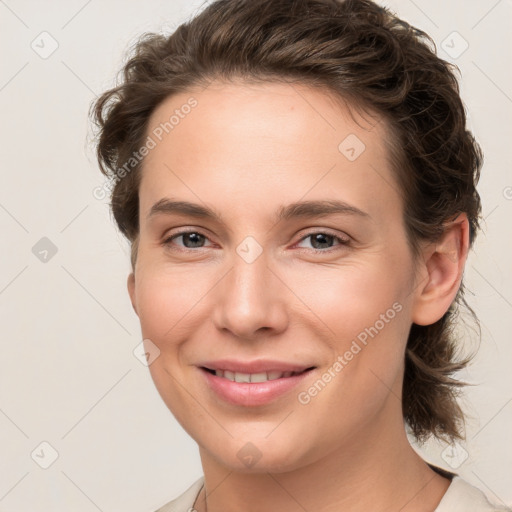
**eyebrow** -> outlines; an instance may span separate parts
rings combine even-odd
[[[336,214],[351,215],[355,215],[364,218],[372,218],[369,214],[358,208],[343,201],[337,200],[311,200],[296,202],[279,207],[274,217],[275,223],[285,220],[289,220],[295,218],[308,218],[313,217],[318,218]],[[200,219],[205,219],[222,223],[222,215],[215,210],[209,207],[185,201],[177,201],[166,198],[163,198],[156,202],[151,208],[147,216],[148,219],[159,214],[179,214]]]

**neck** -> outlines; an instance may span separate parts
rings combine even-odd
[[[377,428],[370,425],[358,433],[356,437],[346,440],[337,448],[314,462],[288,472],[273,472],[271,468],[257,473],[239,473],[222,465],[201,447],[200,452],[204,473],[205,485],[194,506],[197,512],[233,512],[241,510],[249,512],[271,511],[296,512],[313,509],[317,512],[355,512],[399,510],[403,512],[433,512],[449,486],[450,481],[434,472],[415,452],[407,439],[401,416],[389,425],[376,421]]]

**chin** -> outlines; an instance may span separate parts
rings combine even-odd
[[[304,443],[298,439],[294,440],[289,437],[284,438],[276,436],[273,440],[265,437],[269,431],[259,437],[255,435],[231,438],[220,446],[216,443],[201,444],[201,446],[206,447],[205,452],[223,466],[232,471],[239,473],[255,474],[262,473],[283,473],[294,470],[306,464],[303,451]],[[296,447],[301,447],[300,451]]]

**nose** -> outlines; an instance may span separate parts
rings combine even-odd
[[[276,271],[269,267],[265,251],[254,261],[249,263],[237,254],[234,255],[232,267],[216,288],[215,304],[213,318],[215,325],[219,330],[228,331],[233,335],[244,340],[255,340],[261,337],[272,336],[284,331],[288,324],[288,318],[285,301],[286,288]]]

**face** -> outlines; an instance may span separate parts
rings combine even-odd
[[[400,402],[404,352],[415,299],[416,273],[403,222],[403,206],[385,145],[386,125],[377,118],[363,118],[334,101],[326,92],[297,85],[270,83],[258,85],[213,82],[208,88],[171,96],[157,108],[150,120],[148,134],[156,142],[145,159],[140,188],[140,238],[135,273],[129,278],[129,290],[149,352],[155,357],[149,368],[159,393],[179,422],[213,460],[239,471],[285,471],[298,468],[335,451],[351,449],[387,428],[403,428]],[[175,115],[171,130],[168,120]]]

